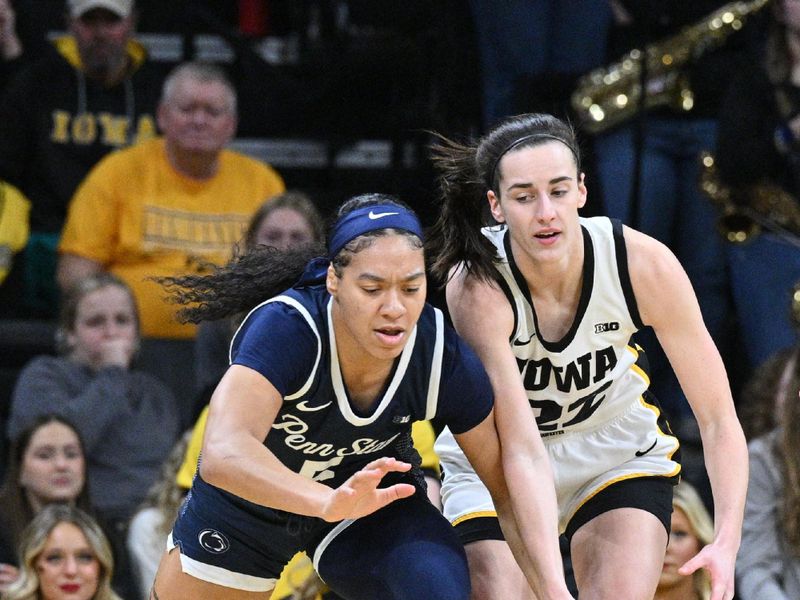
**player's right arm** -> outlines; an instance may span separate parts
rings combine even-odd
[[[489,376],[495,398],[495,421],[501,448],[501,462],[513,512],[524,548],[516,547],[512,534],[507,537],[512,551],[526,573],[530,572],[523,563],[530,558],[534,563],[538,581],[529,581],[534,588],[545,592],[545,597],[561,597],[567,593],[558,541],[556,496],[550,462],[533,416],[514,356],[509,342],[514,322],[513,311],[498,286],[475,279],[459,269],[449,281],[446,290],[447,303],[455,328],[480,358]]]
[[[384,475],[391,471],[407,471],[411,466],[391,458],[382,458],[372,462],[335,489],[302,476],[283,465],[263,444],[283,401],[279,392],[263,375],[248,367],[234,364],[228,370],[212,396],[202,450],[200,475],[207,482],[254,503],[293,513],[318,517],[331,522],[368,515],[394,500],[414,494],[414,486],[401,484],[382,489],[376,488]]]

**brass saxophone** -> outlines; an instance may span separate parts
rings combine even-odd
[[[770,0],[731,1],[700,21],[685,27],[676,34],[640,49],[633,49],[612,65],[593,70],[580,78],[571,99],[571,104],[584,129],[591,133],[599,133],[626,121],[636,114],[641,104],[641,85],[643,61],[647,60],[644,107],[669,106],[688,112],[694,107],[694,95],[689,85],[688,76],[680,67],[696,59],[709,50],[721,46],[730,35],[742,28],[747,17],[764,7]]]
[[[700,158],[702,162],[699,185],[701,190],[721,212],[717,227],[727,241],[734,243],[742,243],[752,239],[764,230],[777,234],[789,243],[800,247],[800,204],[795,197],[773,183],[761,183],[742,190],[734,190],[720,182],[713,155],[705,151]]]

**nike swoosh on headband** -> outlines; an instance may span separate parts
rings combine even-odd
[[[397,215],[400,213],[396,212],[391,212],[375,213],[371,210],[368,215],[368,218],[372,220],[376,220],[384,217],[393,215]]]

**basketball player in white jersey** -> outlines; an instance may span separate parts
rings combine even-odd
[[[734,561],[739,544],[747,477],[747,453],[722,360],[705,327],[690,282],[674,255],[664,246],[648,236],[603,217],[584,219],[577,214],[588,198],[573,130],[551,115],[530,114],[508,119],[471,146],[442,139],[433,152],[439,170],[443,206],[430,243],[435,275],[447,280],[446,298],[455,327],[479,355],[491,379],[496,399],[496,417],[503,446],[534,438],[537,450],[531,464],[548,455],[553,470],[559,513],[559,528],[570,540],[574,572],[581,598],[650,599],[655,592],[669,534],[672,488],[679,476],[678,444],[648,388],[649,380],[642,348],[630,344],[630,337],[643,326],[653,326],[690,402],[701,431],[716,516],[714,541],[681,568],[687,574],[703,567],[711,572],[714,600],[731,600],[734,588]],[[497,521],[490,498],[447,430],[436,443],[445,474],[442,491],[445,512],[466,545],[475,598],[533,598],[532,593],[514,564]],[[481,218],[488,205],[493,225]],[[531,488],[531,496],[546,492]]]

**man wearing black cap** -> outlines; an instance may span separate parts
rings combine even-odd
[[[65,217],[67,205],[77,186],[91,168],[107,153],[155,134],[155,110],[163,77],[161,71],[147,62],[144,48],[132,39],[135,28],[136,16],[133,0],[67,0],[67,36],[54,40],[52,49],[20,72],[0,98],[0,179],[16,186],[30,201],[30,238],[24,253],[17,256],[11,273],[0,289],[0,317],[51,317],[57,308],[54,278],[55,250]]]

